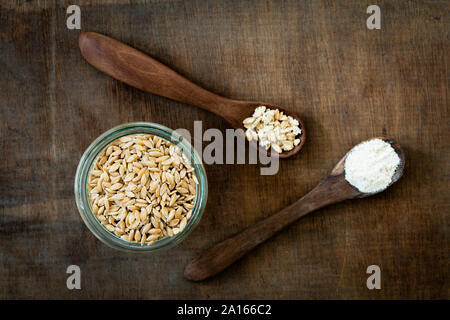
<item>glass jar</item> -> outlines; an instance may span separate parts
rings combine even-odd
[[[75,196],[78,209],[83,220],[91,232],[100,240],[107,245],[113,248],[129,252],[153,252],[158,250],[167,249],[181,242],[194,228],[199,222],[203,213],[207,200],[208,186],[206,173],[200,157],[189,142],[179,134],[173,130],[158,124],[146,122],[134,122],[120,125],[109,130],[98,137],[86,150],[80,160],[76,173],[74,187]],[[122,239],[109,231],[102,225],[93,212],[88,198],[87,183],[91,168],[99,153],[107,147],[112,142],[121,137],[133,134],[152,134],[169,141],[173,144],[179,147],[194,169],[194,173],[199,182],[196,187],[196,197],[192,211],[192,215],[184,229],[179,233],[171,237],[166,237],[157,241],[151,245],[146,245],[142,246],[138,243],[130,242]]]

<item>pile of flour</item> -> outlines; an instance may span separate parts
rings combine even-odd
[[[400,162],[400,158],[390,144],[380,139],[374,139],[360,143],[350,150],[345,162],[345,178],[349,183],[360,191],[366,193],[375,193],[385,189],[392,182],[392,178]]]

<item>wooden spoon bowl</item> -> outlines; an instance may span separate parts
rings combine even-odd
[[[376,137],[363,141],[361,143],[369,141],[375,139],[379,139],[384,141],[390,144],[399,157],[400,161],[390,183],[386,188],[387,189],[397,181],[398,181],[403,174],[405,166],[405,155],[403,150],[399,144],[395,140],[384,137]],[[331,175],[335,174],[336,175],[342,174],[347,184],[359,193],[356,197],[361,198],[367,197],[381,192],[385,190],[383,190],[373,193],[365,193],[361,192],[354,187],[349,184],[345,179],[345,175],[344,171],[345,165],[345,161],[348,155],[351,150],[347,153],[339,162],[335,167],[330,174]]]
[[[306,195],[294,203],[275,214],[249,227],[238,234],[223,241],[207,250],[201,255],[186,266],[184,273],[185,278],[192,281],[199,281],[210,277],[220,272],[262,243],[295,221],[309,213],[328,205],[351,199],[368,197],[384,190],[374,193],[365,193],[361,192],[347,182],[345,178],[345,162],[348,152],[337,164],[328,176]],[[392,181],[386,189],[398,180],[403,174],[405,166],[405,158],[404,153],[400,146],[392,140],[387,138],[381,137],[382,140],[390,143],[399,156],[401,161],[394,174]]]
[[[83,32],[79,37],[79,47],[84,58],[97,69],[116,79],[139,89],[174,100],[196,106],[216,114],[224,119],[235,129],[244,129],[242,121],[253,114],[256,107],[264,105],[270,108],[276,108],[297,120],[302,131],[299,137],[300,143],[291,150],[280,154],[272,152],[282,158],[287,158],[299,152],[305,141],[305,129],[301,120],[296,114],[276,105],[265,103],[229,99],[215,94],[200,87],[154,59],[143,53],[125,44],[106,36],[91,32]]]

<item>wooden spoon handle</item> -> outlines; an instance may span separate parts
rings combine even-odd
[[[231,100],[222,97],[208,91],[198,86],[149,56],[125,44],[101,34],[90,32],[83,32],[79,38],[79,46],[82,54],[87,61],[96,68],[114,78],[142,90],[181,102],[197,106],[222,116],[221,111],[222,107],[227,105]]]
[[[347,199],[347,195],[334,191],[337,184],[342,184],[342,179],[335,179],[332,177],[325,180],[314,189],[296,202],[273,215],[255,224],[236,235],[216,245],[204,252],[201,256],[190,263],[185,269],[184,275],[186,279],[194,281],[200,281],[212,276],[220,272],[260,244],[268,239],[299,218],[321,207]]]

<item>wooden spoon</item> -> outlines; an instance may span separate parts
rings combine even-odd
[[[240,233],[214,246],[206,251],[199,257],[185,267],[184,275],[186,279],[194,281],[199,281],[210,277],[220,272],[237,260],[293,222],[307,214],[322,207],[349,199],[360,198],[366,197],[375,194],[362,193],[348,183],[345,178],[344,166],[348,152],[334,168],[328,176],[311,191],[299,200],[275,214],[249,227]],[[400,158],[400,162],[389,186],[396,182],[403,175],[405,159],[404,153],[400,146],[391,140],[381,137],[380,139],[390,143]]]
[[[301,120],[297,115],[281,107],[269,103],[235,100],[230,99],[217,95],[198,86],[149,56],[125,44],[101,34],[90,32],[83,32],[79,37],[79,45],[82,55],[91,65],[110,76],[139,89],[184,103],[190,104],[212,112],[226,120],[235,129],[241,128],[245,130],[242,121],[246,118],[251,116],[257,106],[265,105],[270,108],[277,109],[298,120],[302,132],[299,137],[300,143],[290,151],[279,154],[279,158],[286,158],[298,153],[305,141],[305,129]]]

